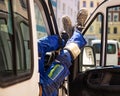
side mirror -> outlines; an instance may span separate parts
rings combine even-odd
[[[84,71],[92,67],[95,67],[96,65],[96,61],[95,54],[94,50],[92,46],[85,46],[82,50],[81,54],[80,55],[80,70],[83,71]]]

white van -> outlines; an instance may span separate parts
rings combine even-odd
[[[119,48],[118,41],[112,40],[108,40],[107,43],[107,56],[106,65],[118,65],[118,54]],[[95,51],[96,55],[96,63],[97,65],[100,64],[100,60],[101,48],[101,40],[93,40],[92,39],[91,44],[93,47]]]

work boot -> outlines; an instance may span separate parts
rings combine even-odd
[[[73,32],[73,28],[71,20],[69,17],[70,16],[63,16],[62,19],[63,26],[64,30],[63,33],[64,31],[68,34],[69,38],[72,36]]]
[[[84,24],[86,20],[88,15],[88,11],[86,9],[82,9],[78,11],[77,16],[77,23],[76,27],[81,31],[84,27]]]

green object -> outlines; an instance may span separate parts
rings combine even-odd
[[[49,71],[48,77],[52,79],[53,80],[61,73],[64,68],[62,65],[58,64],[56,64],[50,72]]]

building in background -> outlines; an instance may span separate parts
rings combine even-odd
[[[88,10],[88,14],[91,15],[91,14],[95,9],[101,2],[102,1],[104,0],[79,0],[79,9],[84,8]],[[89,16],[88,15],[88,17],[89,17]]]
[[[108,35],[108,39],[111,39],[116,40],[120,42],[120,30],[119,32],[120,28],[120,6],[116,6],[118,7],[110,8],[109,7],[108,13],[109,11],[108,16],[108,32],[106,32],[110,35]]]
[[[97,16],[99,17],[94,21],[96,22],[93,22],[93,25],[92,23],[90,27],[87,31],[89,32],[86,32],[86,36],[85,34],[88,44],[90,44],[91,40],[95,39],[99,39],[100,37],[99,38],[101,25],[100,19],[101,21],[101,16]],[[103,0],[79,0],[79,11],[82,7],[83,8],[88,10],[88,18],[96,8]]]
[[[78,10],[78,1],[80,0],[57,0],[57,13],[56,17],[59,30],[59,31],[63,31],[62,18],[63,15],[68,15],[69,16],[71,20],[73,25],[75,25],[76,21],[76,17]]]
[[[109,24],[108,27],[107,34],[109,34],[108,37],[108,39],[120,41],[120,32],[117,31],[120,29],[119,25],[120,27],[120,7],[114,7],[116,8],[112,8],[109,10],[108,23]],[[102,25],[101,22],[102,24],[101,20],[102,16],[100,15],[98,15],[98,16],[91,25],[89,29],[87,30],[86,35],[85,35],[89,45],[91,41],[91,40],[96,39],[101,39],[101,32],[102,34],[101,29]],[[88,10],[89,17],[95,9],[103,0],[79,0],[79,9],[84,8]],[[116,37],[115,35],[117,35],[117,39]]]
[[[54,11],[58,26],[59,30],[59,31],[63,31],[62,18],[63,15],[68,15],[70,17],[73,24],[74,26],[76,22],[76,20],[77,12],[82,8],[84,8],[88,10],[89,17],[95,9],[103,0],[51,0]],[[120,41],[120,36],[118,30],[118,28],[120,28],[118,23],[120,20],[120,15],[119,17],[120,11],[120,9],[118,8],[114,8],[116,9],[111,9],[111,10],[108,17],[108,18],[109,23],[110,21],[108,31],[109,37],[107,38],[116,40]],[[86,38],[90,40],[87,41],[89,42],[94,39],[100,39],[101,33],[101,16],[98,16],[98,17],[93,24],[92,23],[87,33],[86,34]],[[118,38],[114,38],[114,34],[115,35],[118,34]],[[112,24],[115,23],[117,24]]]

